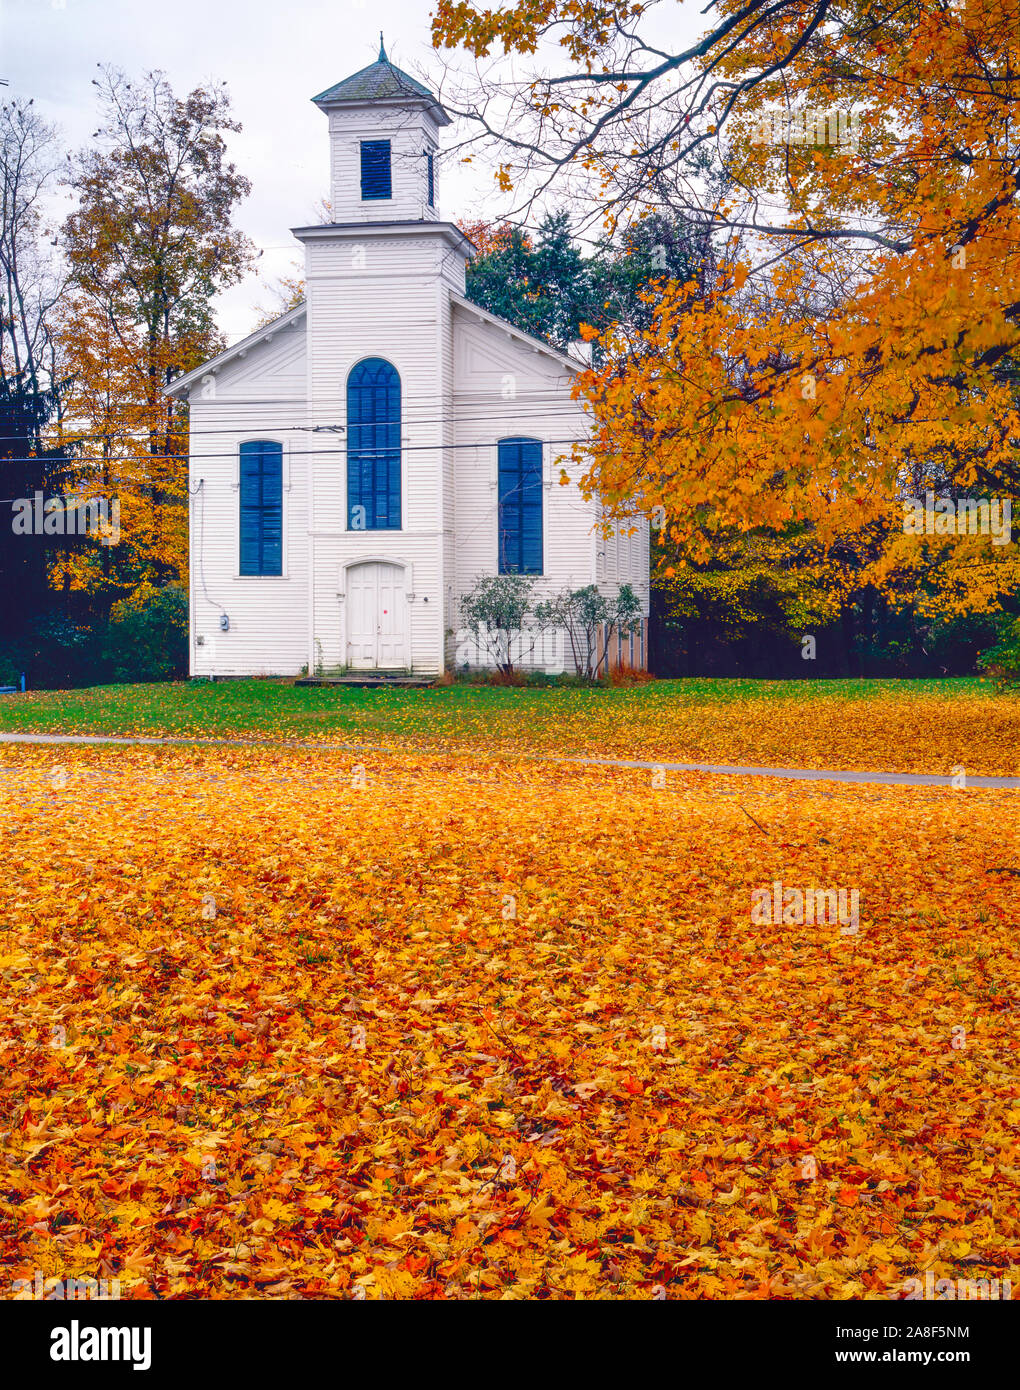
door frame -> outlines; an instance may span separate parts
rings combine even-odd
[[[349,668],[347,604],[348,571],[361,565],[374,564],[385,564],[401,570],[404,576],[404,593],[407,610],[406,622],[404,628],[404,661],[401,669],[411,671],[411,617],[410,606],[413,599],[413,564],[395,557],[374,553],[352,558],[340,564],[338,596],[340,612],[340,651],[342,658],[341,664],[345,669]],[[390,669],[377,667],[364,669]]]

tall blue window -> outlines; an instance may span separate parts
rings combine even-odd
[[[361,141],[361,200],[383,200],[390,199],[392,195],[391,166],[391,149],[389,140]]]
[[[282,445],[273,441],[255,441],[240,444],[240,575],[282,575]]]
[[[498,442],[498,532],[500,573],[541,574],[543,569],[543,539],[542,446],[541,441],[527,438],[508,438]]]
[[[425,150],[426,174],[426,181],[427,203],[429,207],[435,207],[435,201],[434,158],[431,152]]]
[[[347,458],[348,527],[353,530],[378,529],[399,529],[401,525],[401,388],[399,374],[389,362],[379,358],[367,358],[356,365],[348,379],[347,398],[348,453]]]

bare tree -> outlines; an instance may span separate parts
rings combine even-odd
[[[0,105],[0,373],[21,382],[34,396],[54,386],[55,360],[51,318],[66,281],[48,247],[43,205],[50,186],[56,181],[58,165],[57,131],[42,119],[30,101],[24,104],[13,102]]]
[[[789,244],[842,240],[903,252],[910,246],[911,227],[864,213],[836,224],[830,219],[801,220],[791,214],[791,188],[781,183],[770,199],[741,184],[741,159],[732,159],[731,137],[749,126],[749,113],[764,93],[788,106],[796,97],[791,76],[807,66],[816,73],[818,101],[845,109],[867,95],[867,73],[831,55],[834,33],[850,48],[867,43],[884,26],[893,31],[900,22],[898,0],[746,0],[723,7],[715,0],[670,20],[676,36],[658,37],[655,22],[660,0],[621,0],[595,7],[550,1],[540,6],[519,2],[476,13],[469,5],[442,0],[432,27],[436,47],[465,47],[476,59],[470,77],[448,71],[441,94],[446,107],[465,122],[468,135],[457,152],[462,158],[495,163],[498,184],[516,197],[510,220],[524,220],[552,194],[587,206],[589,220],[615,226],[664,207],[709,222],[730,237],[744,233]],[[683,41],[684,18],[690,20],[691,41]],[[703,15],[712,15],[700,34],[693,34]],[[529,72],[520,55],[536,54]],[[942,11],[953,0],[931,0]],[[495,58],[497,44],[512,57]]]

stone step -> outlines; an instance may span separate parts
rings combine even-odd
[[[413,688],[426,688],[433,684],[433,678],[401,672],[366,671],[349,673],[345,675],[304,677],[298,679],[294,682],[295,686],[344,686],[354,688],[386,688],[390,687]]]

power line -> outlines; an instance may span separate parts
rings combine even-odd
[[[303,425],[292,422],[253,421],[248,415],[234,424],[204,430],[186,431],[169,430],[161,433],[178,434],[183,438],[186,432],[189,441],[198,438],[251,432],[258,430],[271,433],[326,432],[346,433],[351,429],[367,429],[383,427],[387,422],[368,422],[350,426]],[[500,412],[485,411],[479,414],[449,415],[404,418],[400,423],[404,427],[418,427],[428,425],[451,426],[490,422],[494,416],[501,418]],[[74,447],[84,442],[120,439],[120,443],[131,442],[131,434],[127,431],[118,436],[107,431],[90,434],[83,434],[46,447],[57,449]],[[514,412],[516,420],[522,425],[560,417],[570,412],[561,405],[550,405],[524,413]],[[144,438],[137,438],[137,443],[140,451],[148,453]],[[24,435],[8,435],[0,439],[21,439]],[[36,459],[43,459],[43,455],[35,455]]]
[[[187,434],[189,438],[236,433],[241,429],[261,428],[269,430],[307,431],[342,430],[349,427],[334,425],[313,425],[286,421],[264,422],[247,415],[235,423],[202,429],[178,428],[159,429],[159,433]],[[401,425],[456,424],[484,422],[503,413],[484,403],[466,403],[436,415],[421,415],[412,410],[402,412]],[[526,395],[536,403],[526,411],[514,411],[519,419],[526,420],[577,412],[584,413],[584,406],[570,399],[564,401],[559,393],[550,390],[544,399],[532,392]],[[131,436],[133,427],[142,444],[145,426],[124,426],[117,430],[101,430],[88,433],[73,433],[65,440],[48,444],[48,448],[68,448],[84,441]],[[217,401],[217,404],[240,408],[261,405],[304,404],[283,399],[267,400]],[[404,397],[404,403],[418,400],[434,405],[435,393],[424,393],[418,397]],[[513,395],[500,399],[507,408],[512,409],[520,402],[521,396]],[[0,435],[0,440],[23,439],[23,433]]]
[[[190,439],[249,431],[254,428],[282,432],[316,432],[348,430],[349,426],[308,425],[285,421],[268,422],[255,420],[246,415],[235,423],[207,429],[158,431],[162,433],[186,435]],[[401,422],[403,426],[446,425],[461,425],[469,423],[483,423],[502,413],[487,409],[475,413],[429,416],[405,415]],[[47,448],[70,448],[82,442],[131,438],[131,430],[126,428],[122,431],[101,431],[85,434],[76,434],[60,443],[48,444]],[[514,412],[519,421],[539,420],[571,413],[569,401],[566,405],[550,402],[527,412]],[[23,439],[24,434],[0,435],[0,440]],[[507,405],[512,407],[517,398],[507,398]],[[353,428],[371,428],[371,422]],[[139,446],[144,445],[144,439],[139,438]]]
[[[330,449],[299,450],[290,452],[290,458],[320,455],[346,455],[354,452],[360,457],[387,456],[397,453],[467,449],[488,449],[498,446],[498,440],[458,444],[441,443],[418,445],[401,445],[378,449],[351,449],[346,446]],[[139,455],[107,456],[95,462],[136,462],[140,460],[167,460],[186,461],[192,458],[192,454],[155,454],[146,453]],[[224,453],[195,455],[197,462],[216,459],[237,459],[237,450]],[[592,442],[587,437],[574,439],[542,440],[538,442],[549,445],[586,444]],[[24,463],[45,461],[35,456],[0,458],[0,462],[13,462]]]

